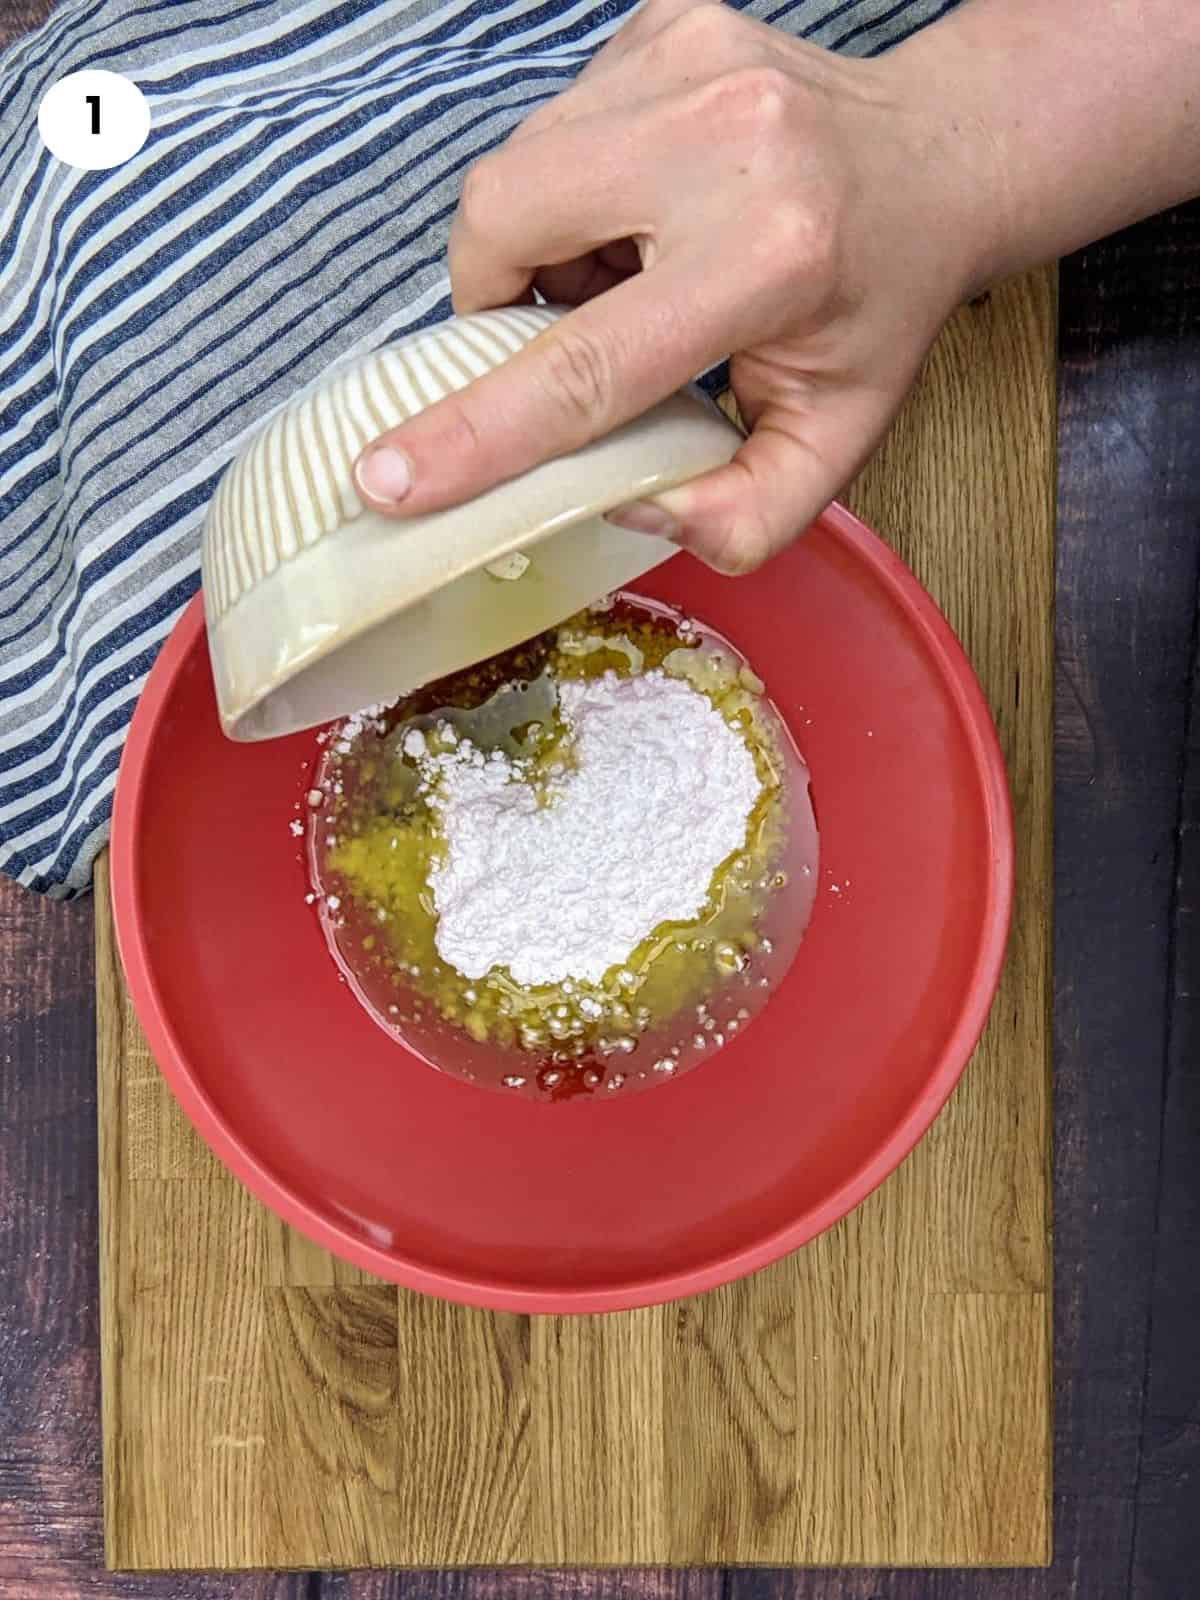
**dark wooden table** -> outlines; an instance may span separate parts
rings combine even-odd
[[[363,1600],[618,1595],[656,1600],[1086,1600],[1188,1600],[1200,1594],[1200,673],[1200,204],[1163,217],[1070,259],[1062,275],[1056,838],[1056,1560],[1049,1571],[880,1573],[789,1571],[275,1575],[121,1578],[102,1571],[97,1300],[97,1175],[90,906],[50,906],[5,884],[0,896],[0,1590],[5,1600],[156,1596],[178,1600]],[[45,0],[0,0],[0,43],[34,21]]]

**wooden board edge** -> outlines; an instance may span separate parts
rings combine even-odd
[[[121,1373],[118,1292],[123,1180],[121,1094],[121,1062],[124,982],[112,919],[108,851],[97,859],[94,874],[94,914],[99,1220],[99,1286],[103,1534],[105,1567],[115,1571],[119,1555],[116,1534],[119,1481],[118,1454]]]
[[[1054,1242],[1054,1151],[1055,1147],[1054,1084],[1055,946],[1056,889],[1054,844],[1055,828],[1058,527],[1059,482],[1058,353],[1060,317],[1060,271],[1057,261],[1044,269],[1049,296],[1051,371],[1049,428],[1051,467],[1047,489],[1052,568],[1049,616],[1051,667],[1051,704],[1049,722],[1050,755],[1046,835],[1042,842],[1045,880],[1050,888],[1047,905],[1044,1059],[1042,1065],[1045,1082],[1044,1170],[1046,1283],[1044,1292],[1047,1405],[1045,1540],[1040,1568],[1053,1566],[1055,1541],[1054,1519],[1056,1460],[1055,1309],[1056,1296]]]

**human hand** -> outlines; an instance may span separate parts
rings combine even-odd
[[[612,430],[732,352],[731,383],[750,433],[731,464],[609,516],[622,525],[675,538],[722,572],[748,572],[800,533],[861,467],[887,428],[945,317],[984,280],[1003,221],[995,200],[1004,189],[991,142],[898,51],[873,62],[840,58],[705,0],[650,0],[561,96],[544,106],[468,173],[449,245],[454,304],[460,314],[543,296],[578,307],[510,361],[376,441],[359,459],[358,487],[369,504],[402,518],[457,503]]]

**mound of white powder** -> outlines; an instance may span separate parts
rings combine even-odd
[[[745,844],[748,819],[760,792],[760,783],[749,748],[704,695],[684,682],[655,671],[639,676],[561,682],[558,705],[571,739],[573,764],[542,804],[521,764],[498,752],[486,757],[466,740],[451,752],[421,756],[419,764],[444,836],[444,855],[429,876],[438,918],[436,944],[441,957],[468,978],[481,978],[494,967],[505,966],[519,984],[551,984],[568,978],[597,982],[661,923],[694,919],[705,906],[716,867]]]

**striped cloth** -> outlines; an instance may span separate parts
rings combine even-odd
[[[199,582],[199,525],[222,468],[266,415],[337,360],[369,349],[450,312],[443,247],[463,169],[571,78],[634,9],[632,0],[143,0],[67,0],[45,25],[0,58],[0,868],[34,889],[64,896],[84,890],[107,833],[117,764],[132,708],[158,648]],[[152,132],[140,154],[110,173],[63,167],[39,143],[36,107],[51,82],[89,65],[123,72],[137,81],[152,104]],[[957,3],[953,0],[762,0],[743,9],[835,50],[874,55]]]

